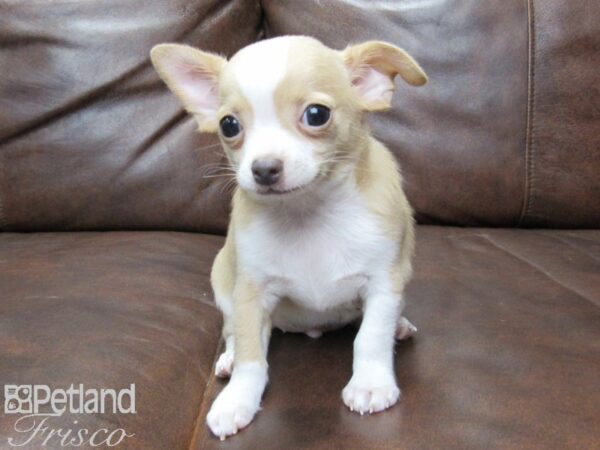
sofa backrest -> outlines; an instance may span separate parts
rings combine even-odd
[[[262,37],[261,10],[256,2],[244,0],[165,0],[37,2],[7,2],[0,0],[0,228],[7,230],[170,229],[222,232],[226,226],[229,207],[220,180],[203,177],[205,171],[224,161],[215,137],[197,134],[195,122],[183,112],[179,103],[159,79],[149,60],[149,50],[160,42],[183,42],[228,55]]]
[[[387,40],[407,49],[427,71],[430,81],[424,88],[412,88],[398,81],[393,110],[372,116],[373,131],[398,157],[405,179],[405,188],[420,222],[465,225],[562,227],[599,227],[600,221],[600,45],[599,5],[591,1],[567,2],[560,0],[490,0],[389,2],[377,0],[305,0],[166,1],[37,3],[0,1],[0,230],[118,229],[169,229],[225,232],[231,195],[224,179],[211,177],[224,160],[213,136],[199,135],[192,119],[186,115],[149,65],[148,51],[156,43],[171,41],[184,42],[228,55],[258,38],[289,34],[311,34],[334,48],[369,39]]]

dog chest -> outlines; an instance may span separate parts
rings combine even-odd
[[[356,300],[374,270],[389,266],[397,251],[396,246],[382,231],[376,217],[356,197],[320,210],[311,215],[296,219],[291,215],[282,220],[268,215],[258,215],[247,228],[237,235],[239,256],[242,269],[265,287],[266,291],[277,297],[285,297],[305,307],[319,310],[326,309]]]

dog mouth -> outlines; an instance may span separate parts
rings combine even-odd
[[[288,196],[302,192],[307,190],[317,183],[317,181],[322,177],[318,174],[309,181],[299,185],[289,188],[283,188],[275,186],[261,187],[255,192],[260,195],[278,197],[283,197]]]
[[[284,196],[301,191],[305,188],[312,183],[308,183],[302,185],[291,188],[285,189],[281,189],[273,187],[269,187],[265,189],[261,189],[256,192],[261,195],[272,196]]]

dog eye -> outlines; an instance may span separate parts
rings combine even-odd
[[[241,126],[239,122],[235,117],[231,115],[227,115],[221,119],[219,125],[222,133],[224,137],[228,138],[232,138],[239,134],[241,130]]]
[[[311,104],[304,111],[302,120],[304,124],[313,127],[318,127],[324,125],[328,122],[330,118],[331,112],[329,108],[323,105],[315,104]]]

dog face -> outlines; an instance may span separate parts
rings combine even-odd
[[[163,79],[197,121],[201,131],[217,132],[242,189],[262,199],[279,197],[310,190],[321,182],[346,176],[360,156],[361,141],[368,133],[363,117],[365,112],[389,108],[394,87],[393,80],[397,74],[411,85],[419,86],[427,81],[426,75],[414,60],[404,51],[390,44],[373,41],[349,47],[342,51],[332,50],[313,38],[298,36],[286,36],[258,42],[242,49],[228,61],[219,56],[182,45],[166,44],[156,46],[151,53],[152,62]]]

